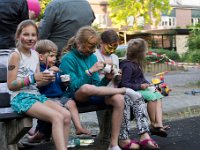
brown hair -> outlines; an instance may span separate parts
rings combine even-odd
[[[41,40],[37,42],[35,46],[35,50],[40,54],[51,53],[49,52],[57,53],[58,48],[56,44],[49,40]]]
[[[91,38],[95,37],[99,38],[99,36],[97,32],[91,27],[90,26],[86,26],[81,28],[77,31],[76,35],[68,40],[66,47],[64,47],[62,51],[62,55],[60,56],[62,56],[69,51],[74,48],[76,48],[76,46],[77,42],[81,43],[83,46],[85,43],[89,43],[88,42]]]
[[[106,44],[111,44],[115,42],[118,42],[119,41],[119,37],[117,33],[115,32],[117,31],[115,31],[111,29],[109,30],[104,31],[101,35],[101,41]]]
[[[145,64],[145,57],[144,53],[146,52],[147,48],[147,43],[144,39],[140,38],[136,38],[138,39],[132,39],[128,42],[127,55],[127,60],[130,60],[135,62],[139,64],[141,68],[144,68]]]
[[[30,20],[25,20],[21,22],[18,26],[16,31],[15,36],[16,47],[18,47],[18,39],[20,35],[21,34],[23,29],[26,27],[31,25],[32,26],[35,28],[37,36],[38,38],[38,30],[37,26],[34,21]]]

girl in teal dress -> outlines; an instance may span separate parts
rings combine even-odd
[[[145,79],[142,69],[144,65],[145,59],[145,54],[147,49],[147,45],[145,41],[143,39],[139,38],[138,39],[134,39],[130,40],[128,45],[127,52],[127,59],[122,61],[120,64],[120,68],[122,69],[122,80],[120,84],[120,87],[127,87],[132,89],[138,92],[143,96],[147,103],[147,108],[149,116],[151,123],[151,133],[162,137],[166,137],[167,133],[165,127],[163,126],[162,115],[162,103],[161,98],[162,100],[163,96],[159,91],[154,90],[150,87],[150,83]]]

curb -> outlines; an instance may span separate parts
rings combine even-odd
[[[191,106],[183,108],[178,109],[173,111],[165,112],[163,112],[163,117],[165,121],[170,121],[182,119],[187,118],[198,116],[200,116],[200,104],[199,106],[195,105],[197,106]]]

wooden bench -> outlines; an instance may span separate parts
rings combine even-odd
[[[10,97],[9,93],[5,92],[6,93],[0,93],[0,140],[1,150],[9,150],[7,149],[17,150],[17,144],[20,139],[27,133],[32,126],[32,118],[22,114],[21,115],[14,112],[10,106]],[[110,122],[111,118],[111,111],[112,111],[111,107],[107,106],[106,107],[102,106],[91,105],[89,106],[78,107],[79,113],[85,113],[94,111],[98,111],[97,114],[98,119],[100,128],[100,132],[98,136],[98,141],[102,141],[107,140],[110,138],[111,124]],[[0,66],[0,83],[5,83],[7,79],[7,69],[4,67]],[[106,111],[100,111],[102,110],[108,110]]]

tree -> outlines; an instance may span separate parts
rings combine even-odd
[[[39,19],[41,19],[41,18],[43,15],[47,5],[53,0],[39,0],[41,7],[41,11]]]
[[[133,29],[138,29],[138,19],[142,17],[144,19],[144,23],[150,23],[150,24],[154,23],[157,25],[160,21],[161,17],[161,13],[166,13],[164,14],[170,13],[171,9],[172,9],[169,4],[169,0],[109,0],[110,16],[114,24],[118,26],[119,27],[123,26],[127,26],[129,24],[128,17],[133,17],[134,22],[133,25]],[[151,21],[155,19],[155,22]]]

